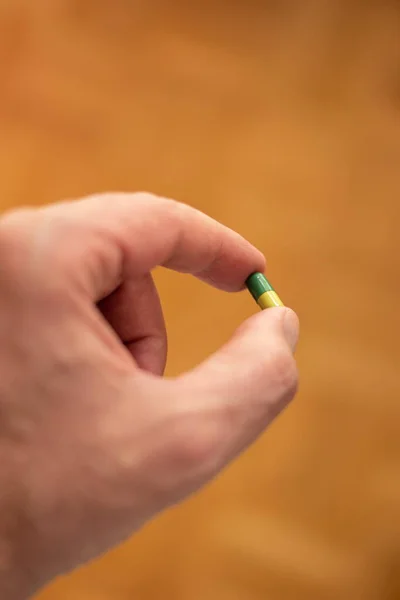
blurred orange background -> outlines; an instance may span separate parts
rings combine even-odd
[[[268,273],[285,302],[297,310],[302,322],[302,341],[298,353],[302,386],[297,400],[252,449],[201,494],[157,519],[129,542],[91,566],[57,582],[38,597],[42,600],[364,600],[394,600],[400,598],[400,324],[398,305],[400,298],[400,4],[392,0],[282,0],[194,0],[184,3],[173,0],[0,0],[0,202],[3,209],[18,205],[43,203],[105,190],[148,190],[188,202],[242,233],[267,254]],[[256,307],[246,293],[230,296],[184,276],[162,271],[157,276],[170,336],[169,374],[175,374],[194,365],[221,344]]]

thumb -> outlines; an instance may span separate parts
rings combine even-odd
[[[295,395],[298,381],[297,369],[293,354],[297,343],[299,328],[298,319],[294,312],[287,308],[273,308],[256,314],[239,327],[229,342],[197,368],[183,376],[190,391],[190,408],[203,415],[216,433],[215,448],[222,463],[232,458],[254,440]]]

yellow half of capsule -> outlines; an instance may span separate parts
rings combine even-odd
[[[265,309],[284,306],[283,302],[281,300],[275,291],[267,291],[258,297],[257,303],[261,309]]]

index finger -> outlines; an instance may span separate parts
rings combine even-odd
[[[54,249],[66,239],[70,245],[72,233],[74,237],[74,251],[69,254],[75,262],[73,273],[84,278],[81,282],[95,299],[114,289],[123,280],[140,277],[160,265],[177,271],[190,273],[218,288],[230,291],[241,290],[249,273],[264,270],[265,260],[261,252],[238,234],[197,210],[175,201],[147,194],[104,194],[77,201],[52,206],[45,209],[49,220],[47,231],[52,231],[54,235],[47,235],[47,242]]]

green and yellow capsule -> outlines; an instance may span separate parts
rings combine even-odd
[[[249,276],[246,281],[246,285],[249,291],[262,310],[274,307],[284,306],[281,300],[270,283],[262,273],[256,272]]]

